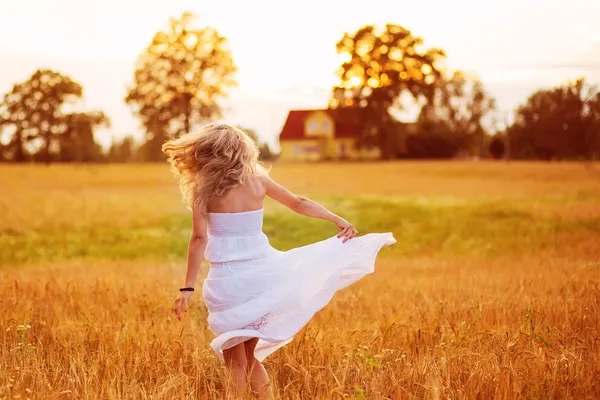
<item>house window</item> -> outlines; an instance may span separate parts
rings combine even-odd
[[[316,121],[310,121],[309,124],[309,132],[311,133],[315,133],[317,131],[318,127],[318,122]]]
[[[331,127],[331,122],[328,120],[323,120],[322,123],[322,130],[325,131],[330,131]]]
[[[313,145],[311,146],[307,146],[305,151],[309,153],[320,154],[321,150],[321,148],[317,145]]]
[[[301,148],[300,146],[296,144],[295,146],[294,144],[292,149],[294,154],[297,155],[301,154]]]

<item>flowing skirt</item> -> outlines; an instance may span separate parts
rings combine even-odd
[[[356,237],[344,243],[336,237],[284,252],[273,249],[266,240],[260,240],[248,247],[255,256],[240,260],[211,263],[209,274],[203,285],[203,295],[209,311],[208,324],[216,337],[210,345],[222,360],[223,351],[252,338],[259,338],[254,357],[261,361],[280,347],[291,341],[294,335],[304,327],[317,312],[328,304],[335,293],[373,272],[376,256],[382,247],[396,242],[391,233],[378,233]],[[230,240],[226,242],[209,243],[209,247],[225,248],[238,246]]]

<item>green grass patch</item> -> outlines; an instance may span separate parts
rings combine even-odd
[[[541,217],[518,204],[499,201],[451,201],[447,198],[405,199],[388,200],[373,198],[335,199],[330,197],[322,202],[349,220],[354,222],[361,233],[392,231],[399,242],[389,250],[391,254],[411,255],[415,254],[493,256],[503,254],[521,254],[534,252],[557,244],[555,236],[564,232],[584,230],[600,238],[600,219],[566,220],[556,217]],[[189,213],[177,213],[130,225],[107,224],[85,225],[67,228],[47,225],[37,230],[6,230],[0,233],[0,265],[45,262],[79,259],[100,259],[185,260],[187,243],[191,225]],[[335,227],[324,221],[307,218],[268,204],[268,212],[265,217],[264,230],[275,247],[284,250],[322,240],[335,234]]]

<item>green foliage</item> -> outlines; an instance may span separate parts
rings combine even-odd
[[[435,84],[442,76],[437,64],[445,58],[444,51],[434,48],[424,49],[423,39],[415,35],[404,27],[397,25],[389,24],[380,32],[373,24],[361,28],[353,34],[346,33],[337,44],[337,52],[346,58],[338,71],[340,82],[333,90],[332,98],[330,103],[332,107],[345,107],[362,108],[366,119],[365,126],[359,141],[359,146],[375,132],[383,158],[390,158],[394,156],[394,148],[388,138],[393,130],[394,120],[389,113],[389,108],[399,106],[400,95],[407,92],[416,99],[431,98]]]
[[[261,142],[261,141],[256,131],[250,128],[238,127],[242,130],[257,144],[259,151],[259,159],[262,161],[273,161],[277,159],[278,155],[272,151],[269,145],[265,142]]]
[[[600,156],[600,91],[597,87],[586,85],[584,78],[568,84],[551,89],[537,91],[528,98],[527,102],[518,108],[514,124],[508,128],[506,133],[509,137],[511,156],[515,158],[552,160],[563,159],[594,159]]]
[[[65,113],[62,108],[65,103],[71,103],[82,99],[83,87],[71,78],[56,71],[39,69],[26,81],[15,84],[10,92],[6,93],[0,107],[0,128],[8,129],[11,133],[11,138],[4,152],[4,158],[20,163],[30,158],[27,149],[27,144],[36,151],[33,160],[49,162],[57,160],[66,161],[97,161],[100,157],[100,149],[94,140],[93,133],[95,127],[100,125],[109,126],[109,120],[102,112],[82,113]]]
[[[222,115],[218,101],[226,96],[228,87],[236,85],[233,75],[236,69],[225,38],[212,27],[194,28],[195,15],[186,11],[179,19],[171,19],[168,30],[157,32],[149,45],[139,57],[134,75],[134,84],[129,89],[124,102],[130,105],[146,129],[147,145],[143,149],[149,160],[162,160],[163,156],[160,148],[167,139],[190,131],[193,125],[213,119]]]
[[[481,82],[474,77],[469,76],[459,71],[455,72],[436,81],[433,95],[422,108],[417,121],[416,127],[417,133],[429,135],[429,142],[438,140],[438,147],[448,144],[455,148],[453,152],[448,155],[449,147],[445,146],[444,156],[440,156],[440,151],[433,148],[431,158],[451,157],[460,150],[464,150],[473,156],[482,156],[484,152],[484,145],[487,132],[485,126],[486,119],[491,117],[496,107],[495,100],[485,90]]]
[[[502,158],[504,156],[506,148],[505,143],[505,139],[496,135],[493,138],[490,142],[489,147],[489,152],[493,158],[498,159]]]
[[[279,155],[271,150],[270,146],[266,143],[262,143],[259,147],[259,152],[260,154],[259,159],[262,161],[276,161]]]
[[[103,112],[92,112],[90,113],[73,113],[65,116],[66,124],[66,129],[59,139],[60,143],[60,147],[59,160],[65,162],[84,162],[101,161],[103,157],[101,147],[95,142],[94,135],[95,128],[100,126],[109,127],[111,122]]]
[[[442,159],[455,157],[459,151],[465,147],[465,138],[461,135],[443,130],[432,129],[423,131],[416,134],[411,134],[406,137],[405,142],[406,152],[402,155],[407,158],[428,159]]]
[[[133,161],[136,157],[136,146],[133,137],[129,136],[126,136],[120,140],[113,140],[109,149],[107,156],[109,162],[128,162]]]
[[[350,400],[366,400],[367,398],[365,389],[362,388],[358,386],[354,386],[354,394],[351,398],[350,396]]]

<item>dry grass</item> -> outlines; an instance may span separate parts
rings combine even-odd
[[[432,163],[333,165],[287,165],[274,168],[273,175],[291,188],[327,200],[349,212],[366,198],[387,197],[393,218],[405,211],[392,201],[408,202],[418,210],[437,210],[452,224],[489,224],[497,230],[485,231],[490,244],[503,244],[506,228],[522,223],[545,224],[546,218],[560,218],[561,226],[548,232],[518,230],[536,238],[523,237],[523,246],[537,245],[527,252],[514,241],[503,254],[476,253],[446,240],[404,252],[387,249],[379,260],[377,272],[341,293],[289,344],[266,361],[278,396],[283,399],[526,398],[599,398],[600,392],[600,232],[598,227],[600,183],[579,165]],[[13,262],[0,268],[0,398],[63,399],[223,399],[224,372],[207,345],[212,337],[205,324],[206,312],[198,297],[183,323],[172,319],[168,307],[184,272],[183,247],[125,259],[57,253],[55,261]],[[15,251],[14,241],[33,238],[35,233],[58,235],[62,231],[76,232],[88,226],[101,232],[125,231],[125,237],[140,228],[173,215],[187,217],[179,201],[177,190],[163,166],[96,167],[92,168],[54,167],[1,167],[0,187],[13,189],[0,192],[0,208],[6,208],[0,226],[1,252]],[[472,219],[465,211],[490,201],[498,221]],[[394,226],[380,217],[388,211],[364,209],[365,217],[376,221],[373,228]],[[400,240],[420,242],[399,228],[395,233]],[[271,213],[269,229],[285,214]],[[465,220],[450,219],[457,209]],[[85,232],[78,240],[95,240]],[[42,242],[60,248],[60,242]],[[426,213],[423,224],[433,222]],[[312,236],[314,228],[301,228]],[[158,221],[152,231],[161,233]]]

